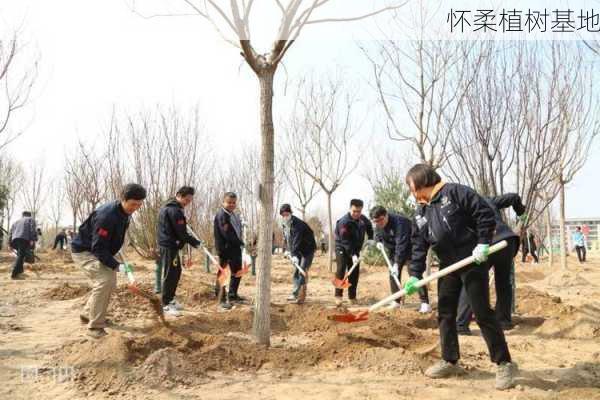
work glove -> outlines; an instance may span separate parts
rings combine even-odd
[[[286,258],[290,258],[291,255],[289,251],[285,250],[287,251],[284,251],[284,257]]]
[[[376,244],[375,240],[370,239],[366,241],[366,246],[376,246]]]
[[[526,213],[524,213],[519,216],[518,217],[518,221],[522,223],[524,225],[526,225],[528,221],[528,214]]]
[[[118,272],[124,273],[131,272],[132,272],[132,265],[129,263],[120,263],[118,267]]]
[[[399,267],[397,263],[394,263],[392,267],[392,272],[391,270],[392,275],[396,276],[397,278],[399,275]]]
[[[298,257],[294,257],[296,256],[292,257],[292,259],[291,259],[293,264],[298,265],[299,265],[300,261],[299,261]]]
[[[352,257],[352,261],[353,265],[357,264],[358,263],[359,257],[357,255],[353,255]]]
[[[485,262],[488,258],[489,252],[489,245],[487,244],[478,244],[474,249],[472,253],[473,258],[474,256],[474,261],[476,264],[480,264]]]
[[[419,279],[413,276],[408,279],[403,288],[406,294],[407,295],[411,295],[417,292],[418,288],[414,285],[419,281]]]

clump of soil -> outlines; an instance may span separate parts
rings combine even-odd
[[[89,285],[83,284],[72,284],[65,282],[60,285],[53,288],[49,289],[45,292],[44,297],[53,300],[68,300],[78,298],[83,296],[88,293],[91,289]]]
[[[557,315],[547,319],[535,332],[537,334],[543,337],[558,338],[584,339],[593,340],[600,337],[600,309],[596,309],[591,306],[578,308],[571,306],[564,306]]]
[[[109,312],[114,322],[123,322],[137,318],[148,319],[154,319],[159,317],[148,299],[132,293],[126,284],[121,284],[115,291],[112,296],[109,308]],[[154,294],[151,284],[137,282],[136,286],[141,290],[148,294]]]
[[[547,293],[539,291],[528,286],[519,286],[516,292],[517,298],[516,302],[517,310],[520,314],[547,318],[559,314],[564,307],[561,298],[557,296],[552,296]]]

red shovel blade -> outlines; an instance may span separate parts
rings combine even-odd
[[[241,270],[240,270],[233,275],[238,278],[239,278],[248,273],[249,269],[250,269],[248,265],[246,264],[244,264]]]
[[[333,285],[338,289],[346,289],[350,287],[351,285],[349,282],[347,278],[343,279],[339,279],[334,277],[332,280]]]
[[[359,322],[368,320],[368,311],[364,311],[356,314],[350,313],[343,314],[339,314],[328,316],[328,320],[332,320],[336,322],[351,323]]]
[[[217,278],[218,284],[222,287],[226,285],[228,279],[229,271],[229,267],[227,266],[223,267],[219,267],[217,274]]]

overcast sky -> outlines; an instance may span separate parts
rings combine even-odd
[[[59,175],[65,148],[70,148],[79,137],[90,142],[101,134],[114,106],[123,110],[134,111],[160,103],[166,105],[174,104],[185,109],[199,104],[204,124],[219,151],[239,151],[242,145],[259,141],[259,133],[257,81],[234,48],[221,39],[204,20],[194,17],[177,17],[145,19],[131,12],[127,1],[35,0],[1,0],[0,5],[0,23],[4,30],[22,26],[21,30],[27,39],[29,49],[41,54],[40,75],[27,120],[29,124],[26,133],[9,148],[15,158],[25,163],[44,162],[49,175]],[[307,38],[295,43],[278,72],[275,97],[276,117],[291,101],[291,92],[284,84],[308,72],[323,73],[341,68],[360,91],[361,105],[370,117],[362,126],[360,144],[366,152],[379,148],[402,147],[387,138],[379,114],[375,111],[373,95],[366,82],[370,75],[369,67],[353,39],[366,37],[368,29],[358,28],[339,24],[325,35],[319,29],[307,30]],[[600,216],[595,203],[600,193],[596,182],[600,164],[600,155],[595,150],[588,164],[568,189],[567,217]],[[371,198],[371,192],[367,182],[358,170],[335,197],[334,205],[336,216],[342,213],[351,197]],[[345,2],[344,13],[356,6],[356,2]]]

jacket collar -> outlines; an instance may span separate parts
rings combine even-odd
[[[446,183],[442,181],[439,181],[433,188],[429,202],[428,202],[424,200],[419,200],[419,204],[427,205],[432,203],[432,202],[436,200],[437,196]]]

